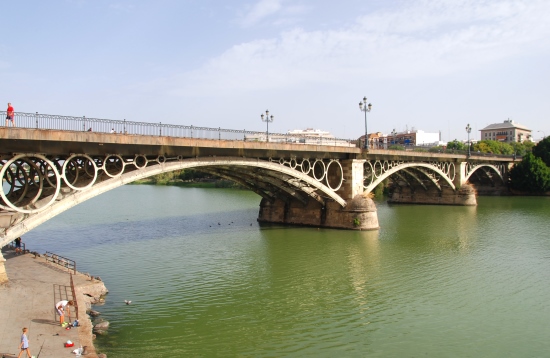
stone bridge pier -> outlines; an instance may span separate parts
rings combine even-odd
[[[292,199],[288,200],[278,199],[271,201],[265,199],[261,200],[258,220],[259,222],[289,224],[360,230],[375,230],[379,228],[376,206],[368,193],[364,191],[363,181],[364,177],[364,159],[347,159],[337,162],[341,164],[334,170],[327,170],[327,183],[336,182],[341,184],[335,192],[346,201],[347,205],[343,206],[335,201],[326,198],[323,202],[310,200],[305,204],[297,200]]]

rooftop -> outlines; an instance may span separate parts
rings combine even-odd
[[[510,119],[509,119],[502,122],[504,123],[499,123],[491,124],[484,128],[479,131],[487,130],[508,129],[516,128],[528,131],[532,131],[525,126],[517,123],[514,123],[514,121]]]

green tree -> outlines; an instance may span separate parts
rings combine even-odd
[[[445,148],[442,146],[434,146],[436,147],[432,147],[428,149],[429,152],[436,153],[440,153],[445,152]]]
[[[401,145],[397,144],[393,144],[388,147],[389,150],[405,150],[405,147]]]
[[[462,151],[467,150],[468,146],[468,145],[455,139],[452,141],[447,143],[447,149],[450,150],[460,150]]]
[[[178,178],[184,181],[196,181],[194,180],[212,177],[211,175],[192,169],[182,169],[178,174]]]
[[[177,172],[165,172],[167,173],[162,173],[151,177],[151,182],[155,184],[162,185],[164,185],[175,178],[177,174]]]
[[[534,143],[530,141],[525,141],[523,142],[514,142],[510,143],[515,153],[519,156],[523,156],[532,151],[533,147],[534,147]]]
[[[550,166],[550,137],[546,137],[541,141],[532,149],[532,153],[536,156],[542,159],[547,166]]]
[[[512,155],[514,152],[514,147],[507,143],[491,140],[483,140],[473,145],[473,151],[479,151],[483,153],[490,153],[497,154]]]
[[[542,159],[537,157],[531,153],[529,153],[523,157],[522,161],[517,164],[511,169],[509,174],[511,187],[518,190],[535,193],[541,193],[550,190],[550,168],[544,163]]]

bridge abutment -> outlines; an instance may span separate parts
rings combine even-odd
[[[302,202],[293,199],[287,200],[277,199],[273,201],[261,199],[258,222],[301,225],[356,230],[375,230],[379,228],[376,206],[371,198],[363,194],[363,166],[365,160],[350,159],[341,161],[343,181],[341,187],[337,192],[348,204],[344,207],[333,201],[326,199],[325,204],[310,199],[305,206]],[[329,181],[334,178],[328,177]]]

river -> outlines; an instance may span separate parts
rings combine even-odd
[[[501,357],[548,357],[550,338],[550,197],[479,197],[477,207],[393,205],[377,201],[380,230],[364,232],[257,224],[256,220],[260,198],[249,191],[129,185],[119,188],[80,204],[26,234],[23,239],[30,250],[51,251],[75,260],[80,271],[100,276],[110,291],[105,305],[95,307],[110,324],[109,335],[96,339],[96,347],[110,358],[127,357]],[[132,300],[132,305],[125,305],[123,300]]]

